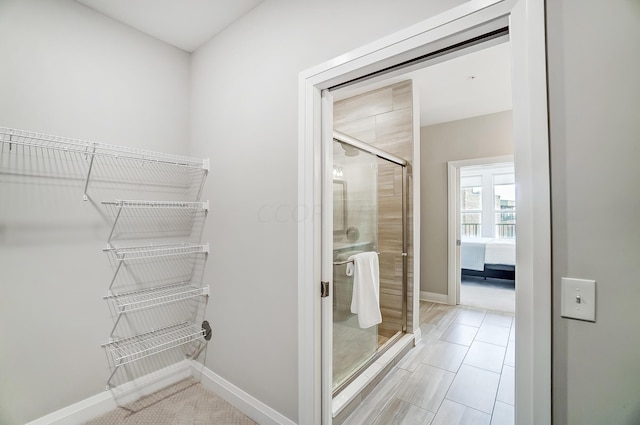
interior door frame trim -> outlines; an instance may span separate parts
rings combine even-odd
[[[323,117],[321,110],[321,91],[328,88],[392,65],[403,55],[417,53],[424,47],[496,19],[508,17],[513,54],[512,65],[514,140],[514,159],[519,190],[516,201],[519,206],[517,269],[518,291],[516,295],[516,309],[518,317],[516,324],[516,424],[549,424],[551,420],[551,239],[545,27],[544,0],[471,0],[457,7],[305,71],[299,74],[299,154],[298,177],[299,222],[298,233],[298,384],[298,422],[311,425],[331,424],[331,416],[320,407],[322,397],[320,326],[321,217],[320,213],[321,197]]]
[[[460,219],[461,208],[460,203],[460,168],[469,166],[486,165],[505,163],[513,163],[514,159],[513,155],[504,155],[506,156],[489,157],[473,159],[450,161],[447,163],[448,175],[447,186],[448,184],[448,193],[447,197],[448,207],[447,211],[448,225],[448,234],[447,238],[448,248],[448,287],[447,304],[454,305],[460,304],[460,289],[461,273],[460,246],[457,241],[461,240],[460,230],[461,226]]]

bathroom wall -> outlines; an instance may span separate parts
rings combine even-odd
[[[409,80],[334,102],[334,129],[405,159],[411,164],[413,160],[413,102],[412,81]],[[402,252],[402,226],[398,216],[402,209],[402,167],[380,160],[378,164],[377,190],[378,214],[378,248],[380,252],[380,303],[383,321],[379,326],[379,332],[383,334],[397,331],[402,325],[402,256],[389,254]],[[408,320],[411,325],[413,299],[413,254],[412,243],[413,225],[411,213],[413,204],[409,201],[407,226],[408,246]]]
[[[9,425],[25,423],[104,391],[109,372],[102,343],[106,342],[112,324],[107,303],[103,300],[112,274],[104,249],[109,231],[95,203],[82,201],[83,181],[75,179],[75,164],[65,155],[39,152],[28,163],[20,162],[24,171],[39,173],[45,167],[51,175],[65,178],[23,179],[10,175],[5,167],[0,171],[0,285],[3,291],[0,301],[0,423]],[[188,154],[189,55],[105,17],[71,0],[2,0],[0,4],[0,56],[2,63],[0,82],[0,126],[181,154]],[[96,186],[90,186],[89,194],[95,195]]]
[[[448,192],[447,162],[452,161],[506,155],[513,155],[512,122],[512,111],[497,112],[498,113],[422,127],[421,132],[421,231],[421,255],[420,264],[421,274],[420,291],[430,293],[446,295],[448,291],[447,284],[448,245],[447,238],[448,214],[447,200]]]
[[[208,314],[214,324],[214,338],[207,357],[207,366],[253,396],[295,421],[298,415],[298,386],[297,289],[299,284],[297,276],[298,237],[298,83],[299,73],[372,41],[463,3],[459,0],[430,1],[405,0],[402,7],[385,0],[329,0],[321,2],[290,0],[266,0],[194,53],[192,64],[191,141],[192,155],[211,156],[212,168],[204,193],[213,203],[205,231],[206,238],[213,244],[206,277],[214,286]]]
[[[553,423],[563,425],[595,425],[604,424],[635,425],[640,423],[640,339],[637,334],[640,326],[638,267],[640,255],[640,199],[638,195],[640,148],[640,121],[637,116],[640,109],[640,48],[640,2],[625,0],[594,2],[564,0],[560,2],[546,2],[547,32],[553,239]],[[561,277],[596,279],[596,323],[561,318]]]
[[[334,141],[334,164],[342,169],[343,177],[334,179],[344,181],[347,194],[347,203],[346,226],[356,226],[359,232],[359,242],[367,241],[374,242],[378,237],[377,220],[377,181],[374,167],[377,161],[376,157],[365,155],[347,156],[339,143]],[[334,234],[334,242],[340,244],[348,242],[346,230],[338,234]],[[334,224],[334,232],[336,227]]]

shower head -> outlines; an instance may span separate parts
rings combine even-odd
[[[341,146],[345,152],[345,155],[351,157],[357,156],[359,154],[359,150],[357,148],[346,143],[340,142]]]

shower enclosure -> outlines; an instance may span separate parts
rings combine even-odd
[[[406,332],[407,316],[407,161],[339,132],[334,132],[333,153],[333,292],[332,390],[334,397]],[[353,276],[346,275],[350,256],[363,252],[376,252],[378,256],[380,284],[379,293],[382,323],[366,328],[360,328],[357,315],[350,312],[353,293]]]

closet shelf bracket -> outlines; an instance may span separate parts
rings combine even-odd
[[[89,166],[85,183],[83,195],[83,199],[84,201],[88,201],[88,187],[90,179],[91,172],[93,167],[96,149],[96,146],[94,142],[93,144],[93,148],[91,153],[86,152],[88,153],[86,154],[91,156]]]

